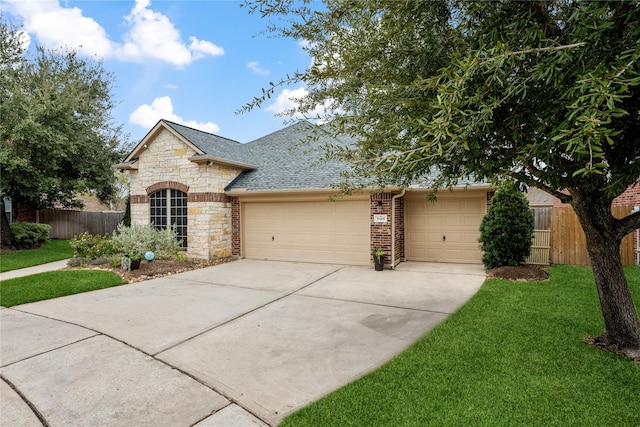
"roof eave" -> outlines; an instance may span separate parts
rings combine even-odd
[[[133,160],[113,165],[113,168],[121,170],[138,170],[139,168],[138,162],[136,158]]]
[[[240,168],[244,170],[250,170],[248,171],[256,170],[257,166],[218,157],[205,154],[197,154],[189,158],[190,161],[199,164],[209,164],[214,163],[226,166],[230,166]]]

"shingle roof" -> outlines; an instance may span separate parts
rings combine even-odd
[[[161,120],[191,143],[208,155],[255,167],[253,170],[246,170],[226,186],[225,191],[236,189],[243,189],[247,191],[308,189],[329,189],[343,181],[342,172],[349,170],[348,163],[333,160],[323,160],[324,152],[322,147],[326,144],[339,145],[348,145],[355,142],[347,136],[335,136],[323,128],[304,121],[294,124],[248,143],[242,143],[165,120]],[[414,182],[411,188],[430,188],[437,174],[431,173]],[[457,186],[469,186],[486,185],[485,181],[477,181],[468,178],[460,180]]]
[[[327,189],[341,181],[340,173],[348,168],[347,164],[336,161],[329,161],[318,164],[323,155],[321,146],[327,143],[338,144],[345,144],[347,139],[333,137],[327,132],[307,122],[300,122],[248,143],[242,143],[164,120],[162,121],[191,143],[208,155],[256,166],[256,170],[246,171],[227,186],[226,190],[243,188],[248,191],[290,189]]]
[[[256,170],[245,173],[227,187],[227,190],[242,188],[248,191],[280,189],[326,189],[331,188],[332,184],[337,184],[342,180],[340,173],[348,169],[348,164],[336,161],[325,161],[319,163],[323,156],[322,146],[327,143],[338,144],[346,143],[333,137],[329,133],[307,122],[300,122],[246,144],[251,156],[251,163],[257,166]]]
[[[250,163],[245,145],[233,140],[175,123],[165,120],[161,120],[167,125],[205,153],[209,155],[242,163]]]

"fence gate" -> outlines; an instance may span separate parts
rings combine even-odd
[[[530,256],[525,261],[526,264],[543,265],[549,265],[550,261],[551,239],[551,230],[534,230],[534,236]]]

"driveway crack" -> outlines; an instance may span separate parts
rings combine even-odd
[[[0,379],[6,383],[22,400],[28,406],[44,427],[50,427],[50,425],[42,414],[28,398],[15,386],[12,382],[2,375],[0,375]]]

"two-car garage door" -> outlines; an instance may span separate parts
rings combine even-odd
[[[242,202],[242,252],[244,258],[290,261],[362,265],[369,265],[371,261],[370,251],[371,213],[369,200],[331,201]],[[410,261],[466,263],[481,263],[482,256],[478,242],[480,222],[486,210],[486,191],[467,191],[463,193],[439,194],[437,202],[433,203],[426,200],[425,193],[407,193],[405,200],[404,230],[405,258]]]
[[[258,259],[362,265],[368,265],[370,261],[370,204],[368,200],[342,201],[324,201],[273,202],[248,202],[242,204],[243,228],[243,254],[245,258]]]

